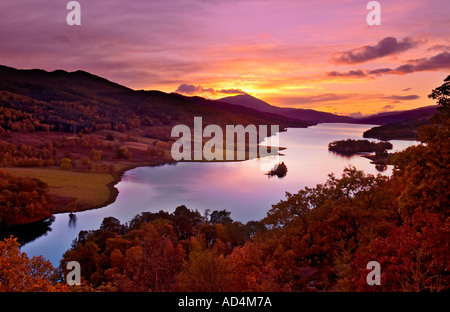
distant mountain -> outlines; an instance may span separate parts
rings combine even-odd
[[[366,117],[356,119],[357,123],[367,124],[371,124],[384,125],[394,123],[401,123],[411,121],[425,120],[429,120],[433,116],[437,109],[437,106],[428,106],[415,109],[402,111],[390,112],[381,113],[373,115]]]
[[[341,116],[330,113],[317,111],[310,109],[290,108],[286,108],[274,106],[267,103],[248,94],[240,95],[227,97],[219,99],[217,101],[235,105],[239,105],[250,108],[265,112],[268,112],[291,118],[302,120],[314,123],[350,123],[355,122],[353,118],[345,116]]]
[[[428,123],[437,110],[437,106],[429,106],[416,109],[404,111],[384,113],[377,114],[366,118],[358,119],[358,122],[369,124],[378,124],[381,126],[374,127],[362,133],[364,138],[376,138],[382,140],[402,139],[413,140],[417,140],[418,129],[423,125]]]
[[[279,107],[273,106],[259,99],[248,94],[242,94],[244,95],[240,95],[225,97],[217,100],[215,101],[237,105],[238,105],[254,109],[265,112],[269,112],[274,113],[278,112]]]
[[[419,127],[423,125],[428,123],[428,120],[411,120],[404,122],[396,123],[392,123],[374,127],[364,132],[363,135],[364,138],[373,138],[381,140],[417,140],[418,131]]]
[[[0,66],[0,107],[7,109],[18,116],[22,113],[30,114],[30,119],[40,123],[52,131],[72,132],[74,128],[87,132],[105,129],[124,131],[137,128],[154,126],[163,127],[169,132],[173,125],[180,124],[192,125],[194,116],[202,116],[204,124],[216,124],[222,126],[229,124],[247,124],[264,125],[279,124],[281,129],[285,127],[304,127],[312,124],[293,119],[280,116],[276,119],[271,115],[264,113],[256,113],[252,114],[226,108],[202,105],[174,95],[158,91],[136,91],[103,78],[83,71],[68,72],[63,70],[49,72],[37,69],[25,70],[20,70],[5,66]],[[15,125],[12,120],[4,125],[6,131],[12,127],[18,128],[23,125]]]
[[[252,117],[257,117],[265,119],[270,120],[275,123],[286,123],[287,120],[291,125],[296,125],[296,127],[305,127],[315,125],[318,123],[298,119],[285,116],[279,114],[261,110],[256,109],[244,106],[227,103],[219,101],[211,100],[196,96],[190,97],[175,93],[171,93],[176,96],[184,99],[188,101],[208,107],[218,109],[245,116]],[[270,105],[255,98],[254,99],[270,106]]]
[[[78,130],[93,131],[104,129],[124,131],[135,128],[156,126],[165,127],[169,134],[172,125],[181,124],[192,125],[194,116],[202,116],[205,124],[217,124],[221,126],[228,124],[280,125],[280,129],[287,127],[305,127],[319,123],[332,122],[378,124],[382,125],[393,123],[428,120],[436,110],[435,105],[408,111],[383,113],[359,119],[306,109],[284,108],[271,105],[250,95],[240,95],[213,101],[198,97],[188,97],[156,91],[137,91],[92,74],[82,71],[69,72],[62,70],[49,72],[37,69],[20,70],[5,66],[0,66],[0,107],[9,109],[13,114],[20,116],[19,112],[30,114],[29,120],[38,128],[54,131],[72,132],[74,127]],[[4,130],[26,126],[10,120],[4,126]]]
[[[286,108],[281,108],[281,112],[279,114],[283,116],[288,116],[292,118],[302,119],[308,121],[319,123],[354,123],[354,119],[350,117],[337,115],[330,113],[318,111],[312,109]]]
[[[255,109],[264,112],[268,112],[287,117],[298,119],[315,123],[352,123],[365,124],[384,125],[393,123],[416,122],[425,121],[430,119],[436,111],[437,106],[429,106],[410,110],[380,113],[360,118],[354,118],[346,116],[341,116],[330,113],[322,112],[310,109],[289,108],[279,107],[269,104],[248,94],[240,95],[227,97],[216,100],[218,102],[226,103],[243,106],[249,108]]]

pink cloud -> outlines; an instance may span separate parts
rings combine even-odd
[[[348,51],[339,52],[332,54],[330,59],[333,63],[340,64],[351,64],[367,62],[368,61],[379,58],[400,53],[413,48],[418,44],[418,41],[412,39],[408,37],[398,41],[395,37],[386,37],[373,46],[368,45],[352,49]]]

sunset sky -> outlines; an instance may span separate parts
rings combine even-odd
[[[0,0],[0,64],[22,69],[39,68],[50,71],[60,69],[69,71],[84,70],[134,89],[158,90],[217,98],[243,93],[247,93],[278,106],[308,108],[354,116],[420,107],[435,104],[427,96],[450,72],[450,0],[419,1],[415,0],[381,0],[381,26],[369,26],[366,21],[368,1],[354,0],[339,1],[265,0],[81,0],[81,26],[69,26],[66,22],[68,0]]]

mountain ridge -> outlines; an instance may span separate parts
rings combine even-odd
[[[239,95],[227,97],[216,100],[216,101],[223,102],[235,105],[239,105],[260,110],[277,114],[282,116],[304,120],[310,122],[316,123],[331,122],[338,122],[344,123],[353,121],[353,118],[345,116],[341,116],[326,112],[317,111],[312,109],[288,108],[280,107],[272,105],[248,94],[243,95]]]
[[[215,101],[227,103],[234,105],[240,105],[246,107],[273,113],[283,116],[288,116],[291,118],[296,118],[315,123],[347,123],[364,124],[385,125],[393,123],[401,123],[420,120],[418,121],[428,120],[436,111],[437,106],[435,105],[427,106],[406,110],[387,112],[382,112],[367,116],[358,118],[343,116],[325,112],[318,111],[311,109],[289,108],[275,106],[261,100],[248,94],[243,95],[229,96]]]
[[[430,106],[404,111],[380,113],[360,118],[356,118],[308,109],[277,107],[248,94],[226,97],[216,100],[210,100],[199,97],[190,97],[158,91],[135,90],[82,70],[70,72],[60,69],[52,71],[47,71],[40,69],[17,69],[0,64],[0,90],[10,92],[36,100],[46,102],[41,108],[41,113],[49,112],[55,115],[51,118],[53,123],[60,119],[57,113],[65,114],[68,109],[75,119],[71,124],[66,122],[63,126],[67,128],[74,123],[79,123],[81,127],[93,117],[88,114],[83,114],[83,110],[88,110],[92,108],[77,110],[69,105],[62,107],[55,105],[56,101],[80,102],[84,106],[92,106],[100,116],[101,122],[108,122],[108,118],[118,124],[117,116],[127,110],[125,114],[129,118],[140,118],[144,116],[153,120],[145,124],[169,124],[181,119],[180,115],[186,114],[208,115],[209,123],[217,123],[219,119],[218,115],[227,119],[260,123],[264,120],[276,121],[287,126],[302,127],[309,126],[319,123],[350,123],[382,125],[393,123],[427,119],[435,112],[435,106]],[[24,104],[24,108],[30,110],[30,108]]]
[[[415,120],[422,120],[431,118],[437,110],[437,105],[433,105],[429,106],[421,107],[415,109],[398,111],[388,112],[383,112],[368,116],[356,119],[357,123],[365,123],[370,124],[372,123],[380,125],[384,125],[392,123],[398,123],[410,121]]]
[[[172,126],[176,124],[192,125],[194,116],[202,116],[205,123],[222,125],[229,124],[272,124],[273,116],[255,111],[253,114],[243,114],[238,110],[231,110],[226,107],[207,107],[165,92],[159,91],[134,90],[103,78],[81,70],[70,72],[63,70],[47,71],[39,69],[17,69],[5,66],[0,66],[0,101],[2,106],[31,114],[37,119],[49,124],[58,130],[69,133],[76,124],[78,130],[89,131],[104,129],[125,129],[138,128],[142,126]],[[279,127],[305,127],[312,124],[287,117],[278,116]]]

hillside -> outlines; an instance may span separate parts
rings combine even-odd
[[[157,165],[175,161],[171,158],[171,147],[175,139],[170,136],[173,126],[180,124],[193,126],[194,117],[203,117],[203,124],[230,125],[279,125],[281,130],[286,127],[307,127],[310,123],[245,108],[215,105],[203,105],[189,99],[158,91],[137,91],[83,71],[68,72],[61,70],[50,72],[36,69],[20,70],[0,65],[0,167],[13,177],[36,178],[48,185],[48,194],[57,212],[85,210],[104,206],[114,200],[118,193],[114,186],[120,178],[122,172],[132,167],[144,165]],[[95,181],[96,185],[88,190],[84,189],[85,181]]]
[[[346,116],[342,116],[310,109],[288,108],[274,106],[267,103],[250,95],[247,94],[243,95],[232,96],[219,99],[215,102],[237,105],[265,112],[273,113],[278,115],[310,122],[315,124],[320,123],[352,123],[365,124],[384,125],[393,124],[395,125],[375,131],[379,133],[383,132],[384,137],[397,138],[399,139],[404,138],[410,139],[415,138],[418,126],[427,122],[436,111],[436,106],[429,106],[410,110],[380,113],[361,118],[354,118]],[[381,134],[376,136],[366,136],[368,137],[381,138]],[[391,130],[398,133],[387,134]],[[370,133],[367,135],[376,135]]]
[[[391,112],[381,113],[362,118],[356,119],[356,123],[367,124],[371,124],[384,125],[394,123],[401,123],[405,122],[422,120],[423,121],[429,120],[434,114],[436,112],[437,106],[428,106],[415,109],[402,111]]]
[[[361,123],[374,124],[378,124],[381,126],[374,127],[362,133],[364,138],[374,138],[382,140],[390,140],[395,139],[402,140],[416,140],[419,127],[428,123],[436,111],[437,106],[430,106],[411,110],[396,112],[382,113],[358,120]]]
[[[350,123],[354,121],[353,118],[345,116],[341,116],[330,113],[322,112],[310,109],[290,108],[286,108],[274,106],[267,103],[250,95],[246,94],[244,95],[240,95],[222,98],[217,101],[246,107],[262,111],[276,114],[287,117],[306,121],[314,123]]]
[[[78,71],[69,73],[61,70],[50,72],[39,70],[18,70],[0,65],[0,96],[1,106],[32,114],[36,120],[51,126],[51,130],[66,132],[72,132],[75,126],[80,130],[87,132],[104,129],[127,130],[144,126],[169,126],[180,123],[191,125],[194,116],[203,116],[205,122],[217,124],[272,124],[262,116],[246,116],[212,107],[208,108],[166,93],[155,91],[135,91],[102,78],[82,71]],[[279,120],[282,125],[295,126],[292,119]]]
[[[278,107],[274,106],[248,94],[244,94],[240,95],[232,96],[222,98],[217,100],[219,102],[227,103],[231,104],[244,106],[246,107],[255,109],[261,111],[267,112],[271,112],[273,113],[279,111]]]
[[[275,112],[271,112],[249,107],[236,104],[232,104],[220,101],[209,100],[201,97],[195,96],[191,97],[185,96],[175,93],[172,93],[176,96],[191,102],[199,104],[208,107],[227,111],[236,114],[250,118],[256,118],[254,117],[270,120],[274,123],[284,124],[288,121],[292,125],[296,127],[304,127],[311,126],[317,124],[317,123],[281,115]],[[255,100],[266,103],[255,98]]]
[[[375,138],[381,140],[417,140],[418,131],[419,127],[423,125],[428,123],[428,120],[411,120],[406,122],[392,123],[388,124],[374,127],[364,132],[363,135],[364,138]]]

